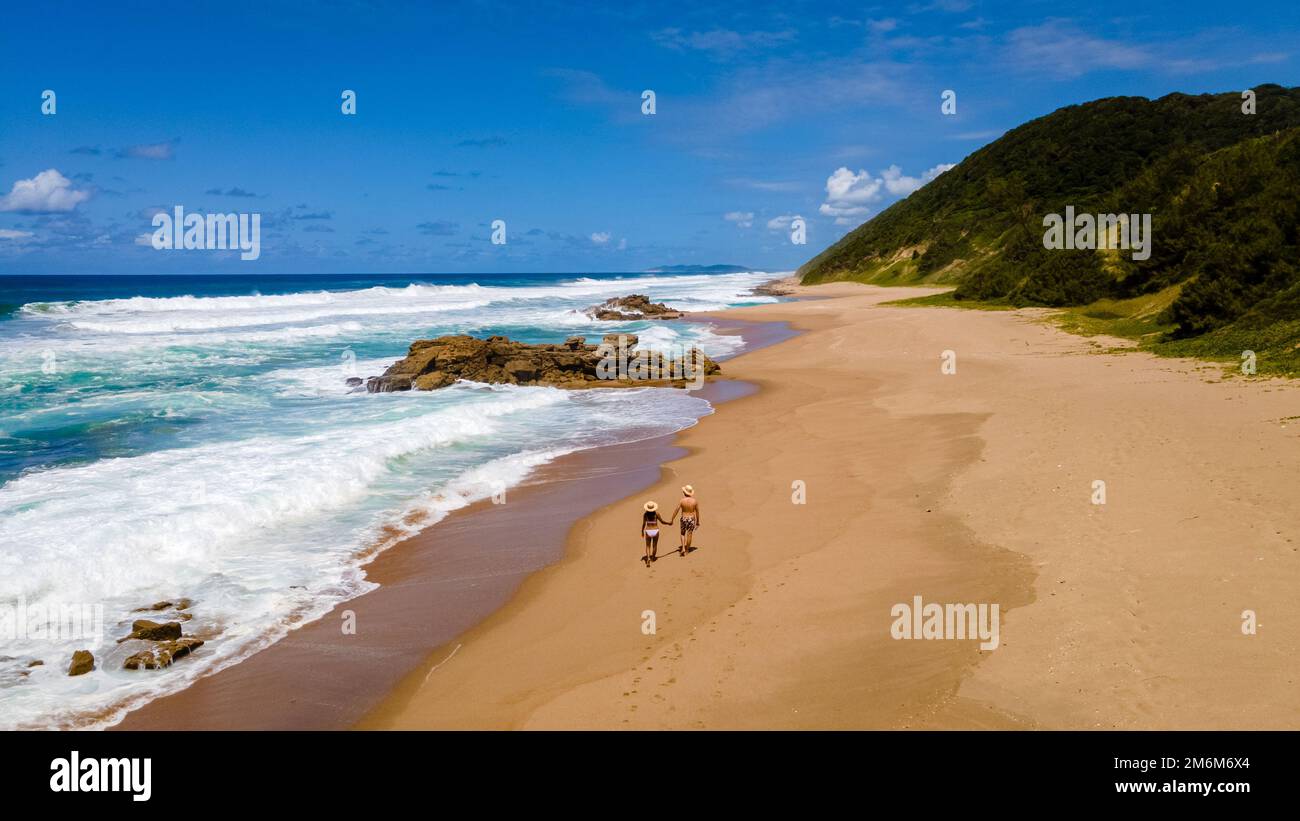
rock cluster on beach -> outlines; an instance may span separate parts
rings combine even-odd
[[[383,374],[366,379],[366,390],[371,393],[444,388],[461,379],[479,382],[526,385],[545,385],[569,388],[681,385],[697,380],[700,366],[705,377],[719,373],[721,368],[699,349],[692,349],[674,357],[650,350],[636,350],[638,336],[610,334],[598,345],[587,345],[584,337],[570,337],[562,344],[527,344],[498,335],[482,339],[466,335],[452,335],[413,342],[406,357],[389,367]]]
[[[647,295],[639,294],[632,294],[627,296],[610,298],[599,305],[588,307],[584,313],[597,320],[622,321],[649,319],[676,319],[685,316],[683,312],[672,309],[661,303],[652,303]]]
[[[158,669],[170,666],[175,660],[185,656],[204,644],[204,640],[191,636],[183,636],[181,622],[189,620],[192,615],[182,612],[191,606],[190,599],[181,599],[175,602],[163,601],[139,609],[135,612],[153,612],[172,611],[174,620],[158,622],[147,619],[133,620],[131,633],[118,641],[121,643],[132,640],[150,642],[147,646],[128,656],[123,663],[123,668],[129,670]]]
[[[170,641],[159,642],[126,658],[123,664],[124,669],[132,670],[143,669],[158,669],[170,666],[174,660],[183,657],[204,644],[203,640],[192,637],[185,637]]]

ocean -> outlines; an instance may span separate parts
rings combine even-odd
[[[755,273],[706,275],[140,276],[0,277],[0,728],[105,726],[130,705],[175,690],[205,673],[230,665],[370,588],[362,566],[366,557],[458,509],[525,481],[536,468],[568,452],[664,435],[694,424],[711,406],[689,391],[667,388],[583,391],[461,383],[438,391],[370,394],[347,388],[347,377],[378,375],[417,339],[458,332],[540,343],[617,332],[637,333],[645,346],[667,349],[696,344],[715,359],[736,353],[742,340],[701,321],[602,322],[585,317],[581,309],[613,296],[640,293],[688,312],[776,301],[749,291],[773,275]],[[121,664],[136,643],[117,644],[143,606],[190,598],[186,631],[207,639],[201,651],[163,671],[127,671]],[[67,676],[69,659],[78,648],[92,651],[97,667],[87,675]]]

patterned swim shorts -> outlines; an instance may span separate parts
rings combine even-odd
[[[682,516],[680,523],[680,529],[681,535],[684,535],[695,530],[696,526],[696,518],[689,516]]]

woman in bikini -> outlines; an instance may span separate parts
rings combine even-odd
[[[692,548],[693,533],[701,526],[699,505],[694,496],[694,489],[690,484],[681,488],[683,495],[673,515],[674,520],[680,512],[681,516],[680,528],[681,542],[679,550],[680,555],[685,556]]]
[[[643,560],[648,568],[652,562],[657,560],[657,545],[660,531],[659,525],[671,525],[672,521],[665,521],[659,516],[657,503],[650,501],[644,504],[643,516],[641,522],[640,534],[645,540],[645,548],[646,552]]]

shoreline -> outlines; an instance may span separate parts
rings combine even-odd
[[[365,566],[366,578],[380,587],[341,604],[270,645],[181,689],[130,710],[111,730],[210,729],[342,729],[353,725],[406,675],[456,638],[504,606],[528,577],[562,558],[567,532],[587,514],[651,483],[663,463],[681,451],[673,444],[679,432],[630,443],[613,444],[567,454],[539,467],[525,482],[507,491],[507,505],[479,501],[377,553]],[[744,336],[742,353],[779,343],[795,334],[782,323],[759,323],[724,317],[713,321],[719,333]],[[706,383],[698,393],[715,408],[756,388],[726,376]],[[355,613],[356,634],[342,634],[341,615]]]
[[[802,365],[836,323],[822,317],[823,299],[730,309],[722,317],[787,321],[802,334],[774,348],[749,352],[734,359],[729,374],[758,385],[760,391],[726,405],[676,436],[685,454],[662,464],[664,477],[647,492],[602,507],[571,530],[564,560],[532,576],[506,606],[458,640],[454,659],[442,651],[406,678],[390,697],[356,726],[363,729],[895,727],[959,725],[1011,728],[1030,725],[1018,716],[957,697],[957,684],[980,657],[972,644],[930,641],[909,647],[888,640],[888,632],[839,630],[824,623],[825,613],[810,614],[812,632],[799,635],[797,663],[751,633],[778,637],[789,633],[800,607],[775,604],[790,587],[811,598],[857,599],[856,584],[887,559],[898,562],[891,573],[870,579],[871,596],[880,602],[911,601],[918,574],[928,578],[928,593],[953,599],[1000,600],[1013,607],[1031,600],[1030,571],[1021,556],[977,541],[954,517],[916,509],[890,514],[897,492],[854,478],[853,459],[831,430],[816,443],[804,446],[784,424],[766,432],[759,453],[746,452],[746,441],[768,421],[767,413],[810,402],[837,404],[836,375]],[[690,557],[669,554],[677,535],[669,528],[654,567],[641,568],[628,532],[642,497],[673,501],[680,483],[694,483],[701,500],[703,524]],[[973,463],[979,453],[975,417],[924,420],[909,428],[908,447],[925,452],[915,486],[937,499],[953,471]],[[761,448],[770,445],[815,494],[849,514],[832,522],[819,519],[817,504],[791,505],[789,481],[769,483]],[[856,526],[884,533],[908,548],[897,555],[884,544],[862,548],[852,533]],[[747,509],[757,528],[736,528],[720,507]],[[684,682],[681,659],[695,641],[700,662]],[[821,669],[810,699],[800,680],[800,666]],[[859,296],[855,287],[817,291],[817,297]],[[656,633],[648,636],[641,629],[647,611],[655,610]],[[897,672],[886,679],[872,673],[882,660]],[[832,557],[818,540],[840,541]],[[830,560],[823,573],[796,574]],[[852,511],[854,496],[867,500],[862,511]],[[736,675],[743,657],[751,674]]]
[[[1207,379],[1205,364],[1136,353],[1113,357],[1094,342],[1009,312],[931,312],[879,305],[900,298],[900,290],[850,284],[816,287],[823,299],[732,309],[727,316],[788,321],[803,334],[779,346],[737,357],[727,374],[760,387],[677,435],[685,454],[663,464],[664,477],[645,493],[600,508],[572,529],[564,559],[530,578],[506,606],[458,640],[456,652],[429,659],[356,726],[367,729],[802,728],[1271,728],[1300,726],[1300,708],[1290,696],[1296,678],[1300,607],[1292,592],[1300,582],[1300,492],[1291,481],[1296,384]],[[984,652],[968,641],[898,641],[890,638],[891,608],[918,595],[928,602],[1000,604],[1001,646]],[[704,524],[690,557],[665,556],[648,570],[639,566],[630,527],[644,495],[670,504],[685,481],[696,487]],[[1242,610],[1269,614],[1268,629],[1244,635]],[[948,376],[938,368],[944,351],[955,351],[961,367]],[[806,505],[792,504],[791,479],[806,480]],[[1095,482],[1103,476],[1110,497],[1095,503]],[[647,611],[655,611],[656,631],[641,632]]]
[[[584,452],[623,472],[632,456],[639,483],[602,482],[581,517],[544,522],[561,547],[551,560],[513,577],[511,590],[474,625],[436,637],[422,623],[387,641],[404,656],[358,694],[341,691],[306,708],[299,704],[303,681],[322,691],[320,666],[366,664],[337,640],[313,646],[307,631],[330,623],[333,613],[250,659],[131,714],[119,728],[187,727],[208,712],[225,712],[245,727],[250,703],[286,728],[285,711],[312,719],[307,725],[368,729],[1233,728],[1300,727],[1300,706],[1288,696],[1300,669],[1300,603],[1292,596],[1300,577],[1300,490],[1293,486],[1297,382],[1224,380],[1207,364],[1137,353],[1110,355],[1098,342],[1038,322],[1032,313],[928,311],[879,304],[928,290],[846,284],[817,286],[813,298],[697,316],[794,330],[799,335],[734,357],[715,386],[740,381],[756,388],[641,453]],[[898,641],[890,638],[891,608],[919,596],[927,602],[998,604],[1001,610],[1000,646],[984,652],[972,641]],[[646,569],[630,527],[645,497],[671,511],[683,482],[697,487],[704,525],[688,558],[672,554],[677,528],[665,528],[658,562]],[[418,565],[420,550],[397,545],[375,560]],[[520,490],[530,497],[582,483],[549,480]],[[1259,634],[1243,635],[1242,611],[1260,612]],[[940,353],[956,351],[958,373],[941,375]],[[1099,477],[1110,490],[1104,505],[1089,500]],[[399,573],[370,595],[409,586]],[[794,504],[792,479],[806,483],[806,504]],[[253,663],[278,677],[255,676]],[[375,619],[362,613],[358,633]]]

